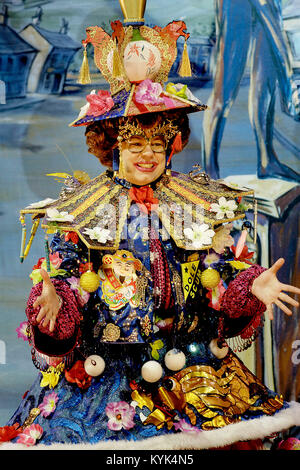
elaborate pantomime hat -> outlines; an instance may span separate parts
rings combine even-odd
[[[83,84],[91,83],[87,59],[87,46],[90,42],[94,47],[94,60],[97,67],[110,86],[110,91],[106,90],[94,91],[87,96],[87,104],[81,108],[79,115],[69,126],[76,126],[86,125],[100,120],[131,116],[160,111],[183,109],[187,112],[201,111],[207,108],[190,91],[186,85],[170,83],[165,85],[170,71],[177,57],[177,39],[182,36],[185,41],[178,75],[185,76],[191,76],[191,68],[188,56],[186,42],[190,36],[186,31],[186,24],[182,21],[173,21],[163,28],[157,26],[149,27],[144,24],[144,15],[146,0],[119,0],[124,17],[123,23],[118,20],[111,22],[112,32],[110,36],[103,28],[96,26],[89,26],[86,30],[86,39],[82,41],[84,49],[84,58],[80,73],[79,82]]]

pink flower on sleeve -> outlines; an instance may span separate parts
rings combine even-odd
[[[16,328],[17,336],[19,338],[23,339],[24,341],[28,341],[28,337],[27,330],[28,322],[26,321],[24,321],[20,323],[19,327]]]
[[[76,293],[77,299],[81,307],[85,305],[88,301],[90,296],[91,295],[80,286],[80,280],[74,276],[71,277],[67,279],[71,289]]]

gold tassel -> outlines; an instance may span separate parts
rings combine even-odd
[[[119,164],[119,169],[118,174],[119,178],[124,178],[124,166],[123,161],[120,157]]]
[[[192,76],[192,74],[190,62],[188,54],[187,45],[186,41],[185,41],[182,55],[180,67],[178,72],[181,77],[188,77]]]
[[[122,77],[123,74],[122,65],[121,59],[119,54],[116,42],[115,40],[114,43],[113,57],[112,64],[112,74],[114,78],[118,78]]]
[[[88,62],[87,55],[86,45],[84,45],[83,57],[83,61],[81,66],[79,74],[78,83],[83,84],[89,84],[92,82],[91,81]]]

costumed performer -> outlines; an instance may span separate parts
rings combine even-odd
[[[269,270],[252,263],[245,241],[249,224],[246,220],[236,247],[230,234],[233,221],[243,219],[248,208],[243,197],[253,198],[253,191],[231,187],[196,170],[187,175],[171,171],[172,157],[187,145],[189,132],[188,114],[206,109],[185,85],[164,84],[176,56],[176,41],[179,36],[189,39],[183,22],[172,22],[164,28],[149,28],[143,24],[143,13],[129,14],[123,1],[124,23],[114,21],[112,37],[99,27],[88,27],[84,47],[91,41],[95,47],[95,61],[110,85],[110,91],[91,92],[73,126],[85,126],[88,149],[109,169],[93,180],[69,175],[57,200],[46,200],[21,210],[21,220],[25,234],[25,215],[32,214],[35,231],[41,218],[46,233],[44,257],[39,260],[31,275],[34,284],[27,305],[27,332],[34,364],[40,371],[37,379],[6,426],[1,429],[2,441],[12,441],[11,446],[75,445],[84,444],[99,449],[172,449],[242,448],[261,448],[263,439],[271,434],[283,431],[300,422],[298,403],[286,403],[283,398],[266,387],[242,362],[227,342],[234,337],[238,350],[250,347],[263,323],[263,313],[276,303],[288,316],[298,302],[285,292],[300,293],[300,289],[280,282],[276,275],[285,260],[279,259]],[[185,48],[180,71],[183,75],[190,72]],[[55,232],[49,246],[48,232]],[[87,68],[82,68],[82,75],[87,76]]]

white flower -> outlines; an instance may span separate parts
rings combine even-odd
[[[48,210],[47,208],[46,214],[48,221],[51,222],[57,221],[58,222],[73,222],[74,220],[74,216],[65,211],[59,212],[57,209],[53,208],[49,208]]]
[[[193,248],[198,249],[202,248],[206,245],[210,245],[212,241],[212,239],[215,234],[213,230],[209,228],[209,225],[204,223],[200,225],[193,223],[191,227],[192,228],[188,228],[184,229],[184,233],[186,237],[187,238],[191,241]]]
[[[50,204],[56,201],[55,199],[47,198],[46,199],[33,203],[27,206],[26,208],[42,208],[49,204]]]
[[[109,240],[112,240],[112,238],[108,229],[105,229],[98,226],[95,227],[91,229],[85,229],[84,233],[89,236],[90,239],[94,239],[98,241],[100,243],[105,243]]]
[[[210,211],[215,212],[216,212],[216,218],[218,219],[222,219],[226,216],[228,218],[233,218],[234,216],[234,211],[237,207],[237,203],[233,200],[229,200],[227,201],[223,196],[219,198],[218,204],[216,203],[212,203],[211,206]]]

